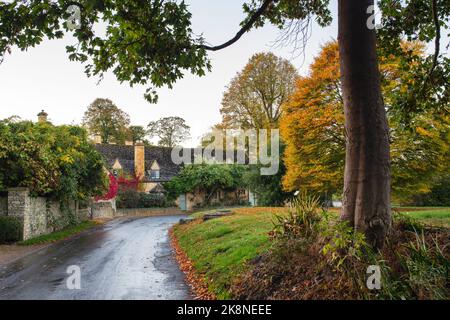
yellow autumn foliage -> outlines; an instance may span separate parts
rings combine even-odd
[[[281,135],[286,144],[284,159],[287,171],[283,179],[283,188],[289,191],[304,189],[319,192],[338,193],[342,189],[345,158],[345,137],[344,116],[342,92],[340,88],[339,49],[336,40],[324,45],[312,64],[308,75],[297,80],[295,92],[284,105],[280,125]],[[450,124],[448,115],[423,114],[415,118],[415,130],[404,129],[388,111],[391,140],[391,154],[394,197],[404,198],[413,193],[428,192],[435,176],[448,171],[450,167],[449,146]],[[398,66],[398,59],[394,56],[380,57],[380,69],[382,76],[382,88],[386,106],[390,106],[393,93],[403,91],[409,84],[411,77],[404,77]],[[424,45],[417,43],[403,43],[405,48],[412,49],[414,53],[419,55],[423,53]]]

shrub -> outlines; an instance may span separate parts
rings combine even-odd
[[[318,225],[321,219],[319,213],[321,209],[319,197],[311,196],[305,193],[301,193],[289,203],[289,208],[288,215],[275,215],[273,223],[274,225],[274,233],[276,236],[287,237],[297,237],[302,236],[307,237],[316,233]]]
[[[420,231],[410,232],[411,236],[409,242],[403,244],[403,249],[397,255],[398,262],[402,272],[392,272],[395,271],[387,267],[384,277],[385,281],[379,296],[385,299],[437,299],[441,300],[450,298],[450,288],[449,284],[450,270],[450,261],[448,257],[448,253],[447,244],[440,243],[438,240],[439,231],[424,228]]]
[[[381,251],[376,251],[367,245],[363,234],[356,232],[344,222],[329,223],[321,232],[321,236],[326,243],[322,250],[329,264],[333,266],[337,278],[352,282],[352,293],[355,297],[365,299],[448,299],[450,292],[448,282],[450,271],[450,266],[446,241],[449,235],[447,230],[443,229],[427,227],[414,220],[400,214],[396,214],[392,233]],[[382,283],[381,290],[371,291],[366,289],[366,268],[370,265],[376,265],[380,267]]]
[[[89,141],[87,130],[77,126],[54,126],[49,123],[35,123],[28,121],[12,122],[8,120],[0,120],[0,127],[0,192],[4,192],[8,187],[28,187],[33,196],[44,196],[62,200],[73,199],[88,199],[93,196],[104,193],[107,188],[107,180],[103,169],[104,163],[102,157]]]
[[[393,219],[402,230],[415,232],[420,231],[422,230],[424,226],[421,222],[414,218],[396,210],[393,210]]]
[[[207,202],[210,202],[212,195],[218,190],[233,190],[240,187],[245,187],[245,183],[243,177],[245,170],[245,166],[239,165],[210,164],[202,163],[204,164],[188,165],[183,168],[180,173],[169,181],[163,184],[168,196],[172,199],[176,199],[179,195],[190,192],[194,190],[205,191]]]
[[[139,204],[139,206],[143,208],[160,207],[166,207],[168,206],[168,202],[165,196],[156,194],[140,193]]]
[[[141,192],[135,191],[137,190],[127,188],[127,189],[119,191],[117,199],[117,208],[143,208],[162,207],[166,207],[174,205],[163,195],[152,194]]]
[[[260,164],[256,165],[250,165],[244,174],[243,177],[245,183],[249,188],[257,197],[257,202],[258,206],[283,206],[292,194],[291,192],[286,192],[282,187],[282,179],[286,172],[286,168],[283,161],[280,158],[279,169],[275,175],[261,175],[260,169],[265,166]],[[284,145],[281,145],[280,154],[282,154],[284,149]]]
[[[449,290],[450,262],[444,254],[444,246],[439,244],[437,240],[433,239],[433,245],[428,245],[423,233],[421,234],[416,233],[416,242],[410,242],[407,246],[409,254],[404,256],[402,261],[408,272],[408,283],[412,291],[422,295],[425,291],[427,296],[419,296],[420,298],[435,299],[449,299]]]
[[[118,208],[138,208],[139,200],[140,199],[139,192],[133,189],[131,189],[127,188],[123,190],[119,190],[117,197],[117,203],[116,203]]]
[[[357,231],[334,212],[321,211],[318,198],[302,194],[291,202],[288,213],[276,215],[274,221],[274,229],[271,233],[273,241],[270,249],[250,262],[248,271],[240,275],[232,284],[231,293],[234,298],[243,299],[439,299],[450,299],[450,231],[446,228],[429,227],[403,214],[396,212],[393,220],[392,229],[382,249],[376,251],[367,244],[363,233]],[[379,267],[381,286],[378,290],[370,290],[367,285],[370,266]]]
[[[20,218],[8,216],[0,216],[0,243],[9,243],[18,241],[22,240],[23,234],[23,226],[22,222]]]

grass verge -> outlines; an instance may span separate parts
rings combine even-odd
[[[199,220],[186,224],[174,226],[173,234],[176,238],[180,247],[191,261],[196,272],[202,275],[211,291],[219,299],[228,299],[232,297],[230,291],[233,281],[252,267],[248,263],[270,249],[273,243],[269,238],[269,233],[273,228],[273,215],[287,213],[287,208],[275,208],[258,207],[254,208],[239,208],[233,209],[234,215],[202,222]],[[431,208],[427,210],[406,211],[407,215],[424,223],[434,225],[450,226],[450,208]],[[194,218],[200,218],[205,212],[194,213]]]
[[[210,220],[204,222],[196,221],[182,225],[175,225],[174,234],[180,246],[186,253],[198,273],[204,275],[210,289],[218,299],[226,299],[230,298],[228,290],[233,277],[246,270],[246,262],[254,258],[259,254],[268,249],[270,245],[268,233],[272,228],[272,214],[283,212],[285,208],[239,208],[234,210],[235,214],[231,216]],[[202,213],[196,213],[195,217],[200,217]]]
[[[445,208],[439,209],[438,207],[433,209],[421,210],[414,211],[410,211],[402,212],[406,215],[410,217],[418,220],[426,224],[443,227],[450,227],[450,208]]]
[[[50,243],[58,241],[64,239],[82,232],[98,225],[99,222],[88,220],[90,221],[84,221],[79,224],[72,226],[66,228],[49,234],[40,236],[30,239],[23,241],[18,242],[19,245],[24,245],[24,246],[40,244]]]

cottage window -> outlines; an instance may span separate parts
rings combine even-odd
[[[151,169],[150,174],[151,179],[159,179],[160,177],[160,170],[152,170]]]

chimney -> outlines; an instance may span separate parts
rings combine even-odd
[[[48,114],[43,110],[37,115],[38,117],[38,123],[46,123],[47,121]]]
[[[101,135],[96,134],[96,135],[93,136],[93,142],[96,144],[102,144],[102,140]]]
[[[137,142],[134,147],[134,160],[135,172],[135,176],[141,179],[145,176],[145,148],[144,143],[140,142]]]

